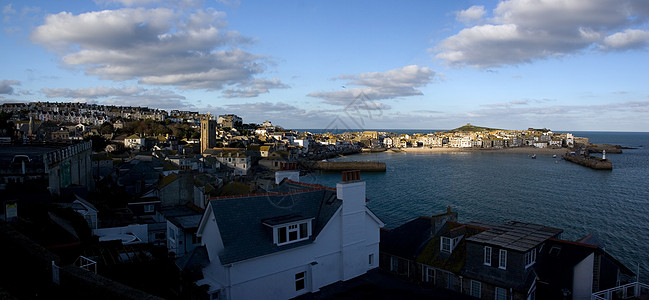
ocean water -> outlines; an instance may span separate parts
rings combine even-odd
[[[577,136],[588,137],[594,143],[618,144],[636,149],[625,149],[622,154],[607,154],[607,158],[613,162],[613,171],[594,170],[553,157],[549,154],[537,154],[537,159],[531,159],[529,154],[492,152],[418,153],[399,153],[387,152],[355,155],[338,158],[338,160],[373,160],[386,162],[386,173],[364,173],[360,176],[366,181],[368,205],[386,224],[386,228],[394,228],[413,218],[441,213],[450,205],[454,211],[459,211],[459,222],[478,221],[501,223],[512,220],[536,223],[563,229],[563,239],[575,240],[592,233],[603,243],[605,249],[634,271],[640,266],[640,281],[649,283],[649,133],[607,132],[573,132]],[[340,173],[316,173],[301,177],[303,182],[333,186],[342,179]]]

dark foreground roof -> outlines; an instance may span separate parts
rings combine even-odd
[[[424,247],[431,237],[432,224],[430,218],[426,217],[419,217],[391,230],[382,230],[380,243],[381,251],[393,255],[400,257],[414,260],[418,255],[422,248]]]
[[[309,244],[313,242],[341,205],[342,201],[337,198],[335,189],[328,188],[320,185],[309,185],[301,184],[290,181],[285,181],[281,184],[289,184],[295,187],[295,191],[282,193],[272,193],[213,199],[210,203],[218,225],[224,245],[224,250],[220,255],[221,264],[227,264]],[[272,230],[269,226],[263,224],[265,221],[284,216],[294,216],[298,215],[305,219],[312,219],[312,234],[310,239],[281,246],[274,245]]]
[[[521,252],[525,252],[535,247],[549,238],[556,237],[564,231],[556,228],[530,223],[512,221],[504,224],[492,225],[479,224],[489,229],[469,238],[468,241],[497,246],[497,247]]]

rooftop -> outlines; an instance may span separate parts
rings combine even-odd
[[[535,247],[550,238],[556,237],[564,231],[556,228],[530,223],[519,222],[515,221],[511,221],[507,223],[495,225],[480,223],[471,223],[488,229],[467,239],[468,241],[496,246],[501,248],[510,249],[516,251],[525,252]]]
[[[244,260],[312,243],[321,231],[341,205],[342,201],[337,199],[335,190],[316,185],[306,185],[294,182],[284,181],[278,190],[287,192],[275,192],[260,194],[214,198],[210,202],[212,210],[216,218],[225,249],[220,255],[221,263],[226,264]],[[310,239],[303,241],[281,246],[274,244],[272,232],[264,223],[274,218],[299,215],[303,219],[312,219],[312,234]]]

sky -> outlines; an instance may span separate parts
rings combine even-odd
[[[233,113],[242,117],[245,123],[269,121],[286,128],[351,129],[451,129],[467,124],[506,129],[548,128],[559,131],[649,131],[649,0],[384,1],[108,0],[80,1],[22,1],[0,0],[0,103],[43,101],[56,102],[76,102],[195,111],[217,115]]]

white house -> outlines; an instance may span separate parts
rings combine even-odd
[[[247,175],[248,171],[251,166],[251,158],[242,151],[226,151],[224,152],[220,152],[216,157],[219,163],[223,164],[234,169],[234,175],[243,176]]]
[[[145,144],[145,138],[139,136],[135,134],[134,134],[130,136],[129,136],[124,139],[124,145],[126,148],[137,149],[141,149]]]
[[[284,180],[277,188],[277,192],[227,198],[218,198],[211,200],[199,224],[197,235],[202,238],[202,246],[196,249],[207,253],[207,262],[203,262],[202,279],[195,282],[199,286],[207,285],[207,290],[211,299],[287,299],[318,290],[326,285],[355,278],[378,266],[380,230],[384,225],[366,206],[365,182],[360,180],[360,171],[343,172],[343,181],[337,184],[336,189]]]

